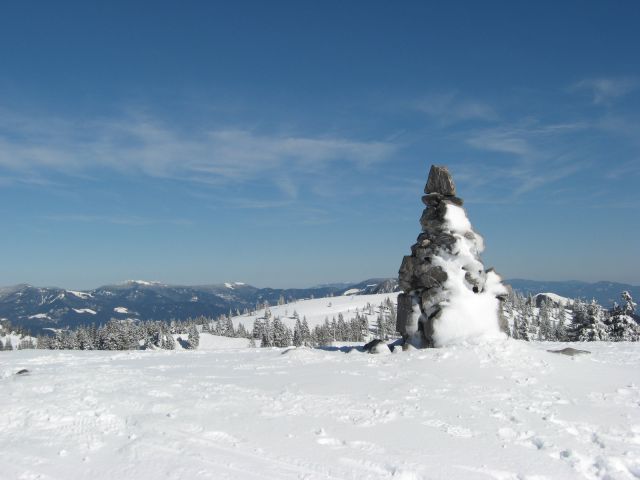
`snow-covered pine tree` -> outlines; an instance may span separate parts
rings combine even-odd
[[[282,321],[279,317],[275,317],[273,321],[273,346],[278,347],[287,347],[291,345],[291,333],[289,329]]]
[[[200,336],[196,325],[192,324],[188,327],[187,331],[188,335],[188,340],[189,348],[192,349],[197,349],[199,345],[199,340]]]
[[[556,310],[556,321],[554,329],[554,336],[556,341],[563,342],[568,341],[568,334],[566,326],[566,311],[563,305],[560,304]]]
[[[93,350],[94,346],[88,330],[82,327],[79,327],[76,332],[76,348],[83,350]]]
[[[381,309],[378,315],[377,320],[377,337],[382,340],[386,340],[388,339],[388,335],[386,327],[386,323],[382,309]]]
[[[260,318],[256,318],[253,325],[252,332],[252,337],[255,339],[262,339],[265,330],[264,327],[264,319]]]
[[[525,310],[523,313],[518,324],[517,338],[523,340],[527,341],[531,341],[532,337],[531,329],[532,331],[531,319],[530,314],[529,316]]]
[[[312,344],[311,334],[308,323],[306,317],[307,316],[304,316],[301,324],[301,328],[302,344],[306,346],[311,346]]]
[[[517,316],[513,316],[512,329],[511,327],[510,336],[514,339],[519,339],[519,329],[518,320]]]
[[[246,329],[243,324],[244,323],[239,323],[235,335],[240,338],[247,338],[250,336],[249,335]]]
[[[538,340],[547,341],[554,340],[555,335],[553,333],[551,323],[551,306],[547,300],[542,302],[539,312],[539,321],[538,336]]]
[[[163,349],[170,350],[174,350],[176,345],[175,339],[169,330],[168,328],[164,333],[162,342],[161,347]],[[191,336],[190,339],[191,341]]]
[[[636,305],[628,291],[624,291],[621,295],[623,303],[620,307],[615,303],[610,313],[607,324],[610,334],[611,341],[636,341],[640,340],[640,327],[634,318]]]
[[[299,319],[297,319],[295,323],[293,333],[293,337],[292,341],[294,346],[298,347],[302,346],[303,342],[302,337],[302,327],[301,323]]]
[[[602,307],[594,300],[586,306],[584,317],[582,316],[579,323],[575,326],[577,327],[576,333],[578,341],[591,341],[608,340],[608,335],[607,328],[603,321],[603,314]]]

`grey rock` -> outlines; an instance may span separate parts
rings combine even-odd
[[[585,350],[576,349],[572,347],[568,347],[563,349],[555,350],[546,350],[551,353],[555,353],[569,356],[573,357],[573,356],[590,354],[592,352]]]
[[[426,264],[424,265],[419,265],[417,269],[416,268],[415,279],[419,288],[426,289],[442,286],[448,277],[445,271],[439,266],[433,266]]]
[[[446,166],[440,166],[432,165],[429,174],[426,186],[424,190],[426,194],[433,193],[438,193],[445,195],[456,196],[456,190],[451,176]]]
[[[372,354],[390,353],[390,349],[382,340],[378,339],[374,339],[363,346],[364,351],[368,352]]]
[[[464,203],[463,199],[459,197],[455,196],[447,196],[444,200],[444,202],[453,204],[457,206],[462,207]]]
[[[406,325],[410,322],[410,318],[412,314],[412,299],[410,294],[402,293],[398,295],[397,304],[397,308],[396,329],[403,337],[406,333]]]

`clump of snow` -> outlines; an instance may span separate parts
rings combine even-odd
[[[35,314],[28,317],[30,319],[50,319],[50,317],[45,313],[38,313],[40,314]]]
[[[234,289],[234,285],[230,283],[226,282],[224,284],[225,287],[230,289]]]
[[[81,314],[85,313],[93,315],[96,315],[96,311],[93,310],[88,308],[80,309],[73,308],[73,310],[77,313]]]
[[[118,306],[120,307],[116,307],[112,310],[117,313],[126,314],[130,313],[128,309],[126,307]]]
[[[482,238],[474,232],[464,210],[457,206],[448,204],[445,216],[445,225],[452,233],[456,239],[452,253],[444,251],[433,257],[433,264],[441,267],[447,274],[447,279],[444,285],[448,297],[441,305],[442,311],[434,323],[434,339],[436,346],[441,346],[501,337],[498,320],[499,310],[499,300],[495,297],[506,293],[506,289],[501,283],[500,277],[493,271],[487,272],[484,287],[480,292],[475,293],[465,278],[466,271],[482,271],[484,267],[478,257],[485,247]]]

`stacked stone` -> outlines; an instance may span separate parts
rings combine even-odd
[[[456,238],[446,225],[445,216],[447,212],[447,205],[463,206],[463,200],[456,196],[456,189],[447,167],[433,165],[430,170],[422,201],[426,206],[420,219],[422,230],[411,250],[411,255],[404,257],[399,272],[399,284],[402,291],[398,298],[397,330],[402,334],[404,339],[416,346],[433,346],[433,323],[440,313],[442,303],[449,297],[445,287],[448,276],[445,270],[439,265],[434,265],[433,259],[434,255],[454,254],[453,248],[456,243]],[[479,258],[464,267],[466,286],[476,293],[482,292],[487,274]],[[463,233],[466,238],[481,244],[482,240],[471,230]]]

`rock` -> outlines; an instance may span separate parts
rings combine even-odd
[[[426,186],[425,185],[425,194],[436,193],[444,195],[456,196],[456,191],[455,186],[447,167],[432,165],[429,174]]]
[[[410,320],[412,313],[412,299],[410,294],[404,293],[399,293],[397,301],[397,307],[396,330],[398,332],[402,335],[406,335],[406,327]]]
[[[375,339],[370,342],[364,345],[364,350],[372,354],[386,354],[391,353],[391,351],[384,341],[379,339]]]
[[[491,301],[502,300],[507,292],[494,282],[487,284],[487,274],[481,261],[479,255],[483,248],[483,239],[469,227],[460,232],[460,226],[452,226],[447,220],[447,213],[453,205],[462,208],[463,200],[456,196],[456,190],[448,168],[432,164],[422,200],[426,207],[420,218],[421,231],[415,244],[411,246],[411,255],[404,257],[399,270],[400,288],[404,293],[399,296],[397,326],[405,341],[419,348],[434,345],[434,326],[440,323],[435,321],[442,317],[442,310],[448,307],[452,296],[456,289],[465,288],[479,295],[493,295]],[[504,316],[499,308],[496,312],[496,326],[504,330],[506,325]],[[458,265],[466,271],[463,278],[449,267],[449,261],[453,265]]]
[[[551,353],[555,353],[569,356],[573,357],[573,356],[590,354],[592,352],[585,350],[576,349],[572,347],[568,347],[563,349],[555,350],[546,350]]]
[[[426,289],[442,286],[447,279],[447,273],[439,266],[432,266],[428,264],[422,264],[424,265],[419,265],[415,274],[416,284],[412,286],[419,288]]]
[[[27,369],[21,369],[14,374],[19,375],[25,375],[30,373],[31,372]]]

